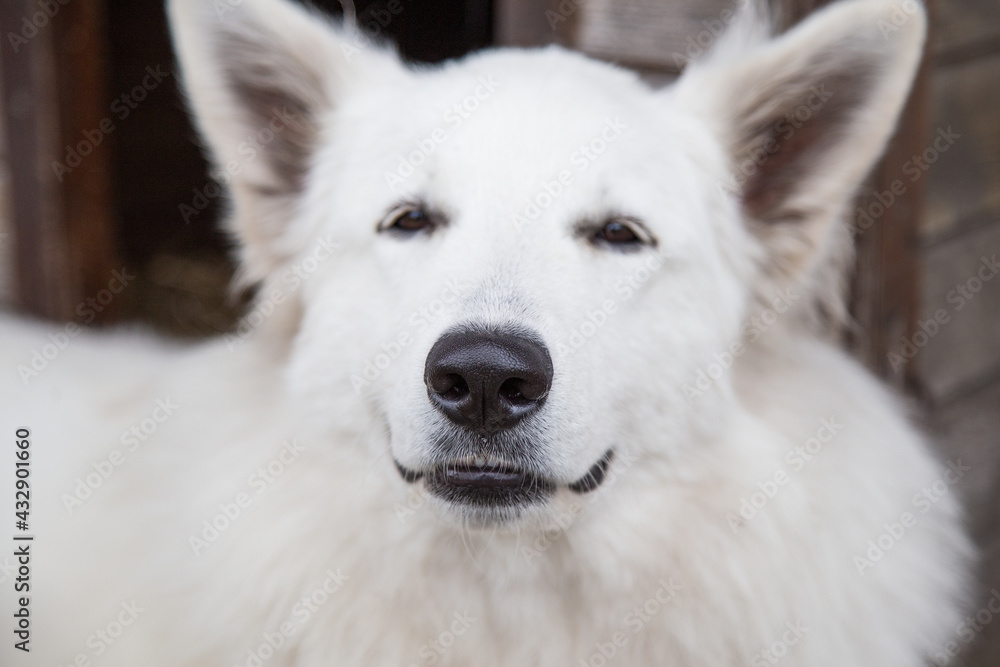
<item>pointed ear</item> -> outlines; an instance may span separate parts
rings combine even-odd
[[[769,272],[797,278],[831,249],[839,244],[841,254],[849,253],[845,227],[832,224],[843,218],[861,183],[882,152],[904,104],[921,55],[925,32],[925,14],[918,0],[840,0],[815,13],[787,33],[771,41],[747,38],[764,31],[746,24],[703,62],[693,64],[676,85],[677,100],[712,123],[731,157],[731,181],[727,188],[736,192],[749,225],[765,245]]]
[[[297,197],[302,194],[322,128],[337,104],[362,83],[397,75],[403,70],[394,54],[379,47],[353,29],[335,26],[327,18],[284,0],[242,0],[238,2],[210,2],[206,0],[169,0],[168,11],[176,50],[184,84],[197,125],[208,148],[217,178],[229,186],[233,207],[228,223],[241,243],[244,277],[257,281],[295,250],[288,244],[287,225]]]

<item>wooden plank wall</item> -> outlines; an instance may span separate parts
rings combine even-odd
[[[983,549],[982,592],[1000,587],[1000,272],[992,262],[1000,259],[1000,3],[995,0],[941,0],[934,24],[931,124],[927,158],[936,159],[926,173],[926,203],[921,229],[924,286],[922,308],[925,318],[943,310],[950,318],[920,351],[918,368],[928,396],[930,422],[949,458],[961,457],[973,465],[972,478],[963,484],[972,529]],[[966,658],[971,667],[990,667],[1000,664],[1000,628],[994,623],[986,627]],[[934,136],[949,133],[957,136],[945,151],[945,141],[933,146]]]

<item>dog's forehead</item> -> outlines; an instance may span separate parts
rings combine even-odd
[[[437,71],[428,78],[424,101],[432,118],[444,120],[443,129],[448,137],[442,141],[442,157],[457,156],[474,152],[481,158],[491,158],[500,167],[527,159],[533,162],[522,167],[555,168],[568,161],[580,146],[602,137],[607,145],[636,125],[652,95],[632,74],[557,49],[532,52],[492,52]]]
[[[656,162],[678,163],[678,151],[654,143],[669,135],[669,105],[634,74],[557,49],[535,51],[507,51],[489,52],[440,67],[416,72],[405,85],[382,90],[369,99],[344,137],[353,143],[362,160],[371,159],[373,145],[384,148],[372,166],[395,196],[416,198],[435,194],[428,190],[449,190],[449,198],[476,198],[482,205],[492,196],[509,203],[529,199],[548,183],[567,179],[580,186],[591,181],[595,187],[611,173],[623,175],[644,153],[660,152]],[[648,168],[657,166],[642,156]]]
[[[675,213],[692,209],[689,200],[701,198],[706,171],[691,160],[704,161],[706,141],[714,141],[701,122],[671,105],[668,92],[647,87],[635,74],[558,49],[489,52],[446,65],[414,72],[404,80],[381,86],[377,81],[361,95],[346,100],[335,115],[330,138],[318,159],[319,191],[334,187],[341,212],[350,209],[355,220],[378,220],[401,202],[422,201],[459,223],[456,228],[478,229],[480,241],[528,243],[566,233],[566,227],[616,212],[640,218],[668,218],[671,226],[699,216]],[[362,199],[355,196],[361,190],[370,194]]]

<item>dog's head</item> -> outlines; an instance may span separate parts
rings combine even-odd
[[[558,49],[486,52],[437,67],[410,67],[354,29],[340,27],[283,0],[244,0],[238,3],[173,0],[171,16],[187,91],[220,178],[233,196],[230,223],[239,242],[245,281],[260,282],[258,321],[275,309],[294,314],[287,335],[289,391],[313,422],[329,431],[385,432],[375,446],[400,486],[423,484],[446,514],[489,522],[551,511],[552,501],[594,491],[615,460],[642,466],[681,458],[687,446],[723,425],[733,398],[727,374],[761,309],[801,302],[798,314],[783,317],[800,325],[815,303],[835,313],[837,285],[831,269],[850,255],[843,213],[888,139],[918,61],[924,32],[923,10],[913,1],[847,0],[822,10],[780,38],[769,39],[755,22],[745,21],[704,61],[692,65],[677,84],[655,91],[628,72]]]

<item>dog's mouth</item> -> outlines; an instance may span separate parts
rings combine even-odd
[[[559,483],[549,478],[514,464],[483,459],[465,459],[440,464],[426,471],[412,471],[396,462],[397,468],[406,482],[415,483],[424,477],[429,492],[451,502],[486,507],[510,507],[542,502],[559,487]],[[597,489],[604,481],[615,452],[610,448],[588,471],[584,476],[564,486],[576,493],[585,494]]]

